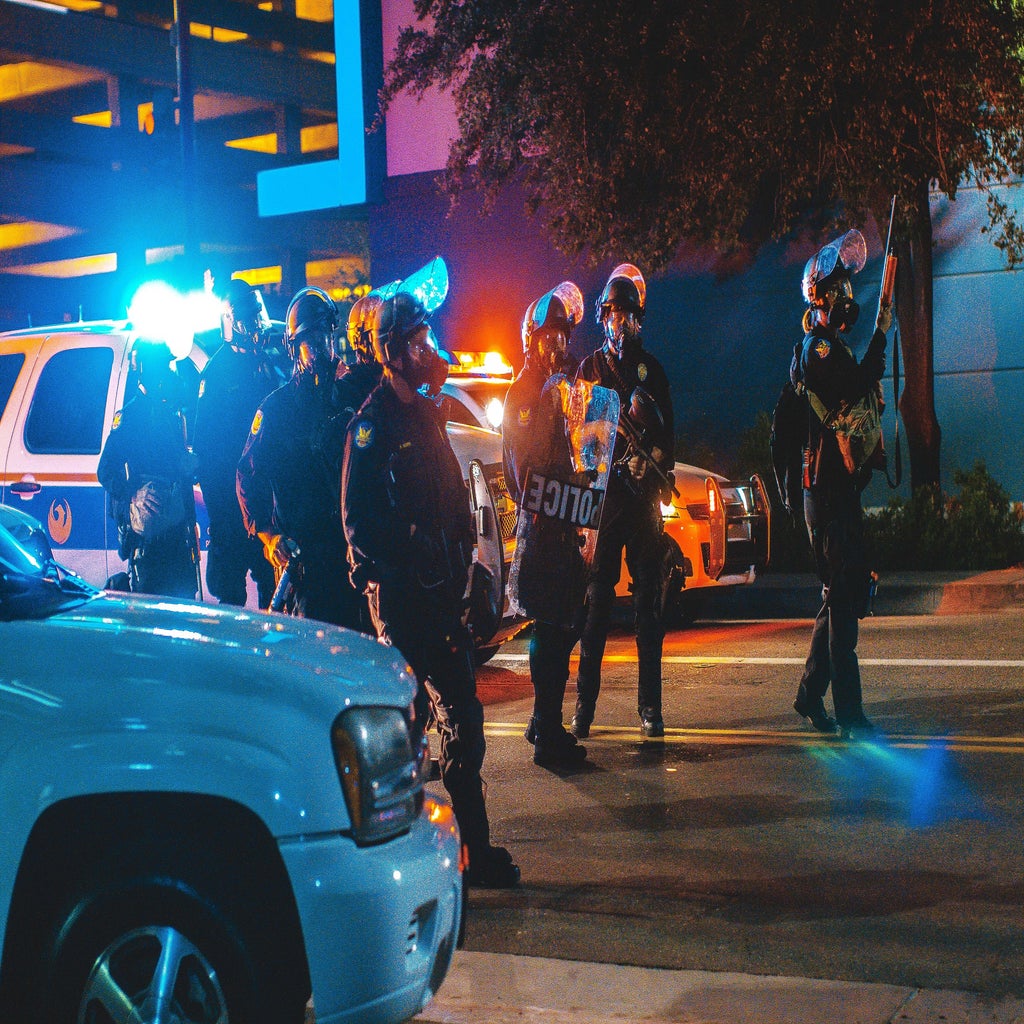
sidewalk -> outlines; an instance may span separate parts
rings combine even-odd
[[[980,573],[960,572],[940,572],[896,573],[880,578],[873,607],[875,615],[969,614],[1013,607],[1024,609],[1024,567]],[[820,607],[820,584],[812,574],[777,574],[769,572],[752,584],[707,590],[704,617],[757,618],[813,618]]]
[[[415,1020],[424,1024],[618,1024],[642,1022],[684,1024],[981,1024],[1023,1024],[1024,1000],[1008,997],[993,1000],[967,992],[917,989],[893,985],[694,971],[678,971],[457,951],[449,974],[438,995]]]

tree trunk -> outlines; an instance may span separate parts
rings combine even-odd
[[[911,227],[905,236],[902,232],[896,244],[898,260],[896,304],[903,371],[903,393],[899,403],[909,455],[911,490],[930,484],[940,485],[940,452],[941,432],[935,411],[934,398],[932,237],[928,183],[919,186],[911,200]]]

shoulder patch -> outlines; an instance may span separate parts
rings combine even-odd
[[[117,430],[121,424],[122,418],[122,410],[117,410],[113,418],[112,425],[112,430]]]
[[[530,422],[532,414],[531,409],[527,406],[521,406],[518,410],[518,420],[519,426],[524,428],[528,426]]]
[[[374,427],[371,421],[363,419],[356,424],[353,432],[354,442],[357,448],[362,449],[368,449],[373,443],[374,431]]]
[[[641,362],[637,368],[637,372],[638,378],[641,382],[645,381],[648,375],[648,369],[645,363]]]
[[[825,338],[819,338],[814,348],[815,351],[819,358],[823,359],[829,356],[831,349],[831,343]]]
[[[262,407],[256,411],[251,427],[251,434],[254,436],[260,432],[263,420],[263,414]]]
[[[205,383],[206,383],[205,379],[201,379],[199,384],[198,397],[203,397],[205,389]]]

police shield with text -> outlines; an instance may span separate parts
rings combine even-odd
[[[632,579],[638,666],[638,710],[643,736],[658,737],[664,734],[661,669],[664,633],[663,604],[665,550],[660,501],[671,494],[674,459],[674,421],[668,379],[659,361],[642,346],[641,329],[646,303],[646,286],[642,273],[628,262],[614,268],[597,303],[597,318],[604,335],[604,345],[581,363],[576,377],[613,390],[619,395],[623,454],[618,456],[609,484],[587,596],[587,614],[581,637],[576,709],[571,726],[577,738],[589,735],[600,687],[601,668],[623,553]],[[638,389],[644,394],[645,422],[640,426],[627,421]]]
[[[293,360],[293,377],[264,400],[251,423],[250,433],[237,467],[236,487],[247,530],[262,542],[265,555],[280,580],[285,571],[290,585],[283,607],[293,615],[359,628],[346,617],[350,611],[344,600],[344,543],[333,476],[320,448],[324,428],[334,411],[333,390],[336,372],[335,337],[340,318],[333,300],[321,289],[308,287],[299,291],[290,303],[286,316],[285,342]]]
[[[584,600],[610,466],[618,413],[618,395],[581,381],[574,388],[563,374],[569,337],[582,316],[583,298],[575,283],[564,282],[529,305],[522,324],[524,367],[507,392],[502,430],[504,471],[509,491],[518,508],[517,542],[509,577],[509,597],[513,611],[535,620],[529,652],[535,707],[525,737],[534,744],[534,763],[551,768],[571,768],[584,762],[586,750],[562,724],[562,709],[571,653],[582,626]],[[613,401],[613,408],[601,407],[601,397]]]
[[[855,228],[824,247],[806,263],[801,288],[808,306],[803,319],[805,337],[796,345],[790,371],[792,385],[806,394],[808,427],[803,470],[803,510],[817,571],[822,584],[822,604],[814,623],[810,649],[793,707],[819,731],[832,734],[838,730],[851,737],[871,735],[875,731],[863,711],[860,673],[857,655],[858,618],[867,612],[871,581],[870,567],[865,545],[860,495],[870,478],[874,462],[849,459],[849,446],[841,444],[837,429],[841,412],[868,397],[876,399],[885,364],[886,331],[893,321],[890,306],[880,302],[872,338],[859,364],[843,337],[858,319],[859,305],[854,299],[851,278],[866,263],[866,243]],[[835,714],[834,720],[826,711],[823,699],[831,683]]]
[[[490,830],[480,773],[485,753],[483,709],[477,695],[473,643],[466,621],[466,599],[474,540],[467,488],[436,407],[420,390],[437,391],[447,375],[447,365],[438,355],[426,320],[447,293],[447,270],[439,257],[376,310],[373,329],[374,351],[384,369],[382,381],[353,419],[346,440],[341,482],[341,499],[353,583],[366,590],[377,634],[405,656],[417,676],[416,720],[423,729],[430,706],[442,741],[439,760],[442,782],[450,795],[469,862],[464,875],[467,885],[507,888],[518,883],[519,871],[507,850],[490,844]]]
[[[285,381],[280,371],[267,356],[266,345],[270,324],[260,293],[242,279],[231,279],[227,286],[222,317],[223,343],[205,366],[200,382],[193,441],[197,464],[197,475],[209,516],[209,542],[206,573],[207,590],[223,603],[243,606],[246,602],[246,574],[250,574],[257,587],[259,607],[267,608],[274,586],[274,574],[258,540],[247,533],[236,493],[236,468],[254,416],[264,398]]]

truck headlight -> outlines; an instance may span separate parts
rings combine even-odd
[[[337,769],[352,823],[352,836],[359,845],[366,845],[386,840],[409,830],[421,806],[423,781],[417,759],[414,755],[406,722],[400,709],[380,707],[360,707],[341,712],[332,726],[332,746]]]

